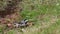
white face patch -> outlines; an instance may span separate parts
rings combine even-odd
[[[27,22],[28,22],[28,20],[24,21]]]

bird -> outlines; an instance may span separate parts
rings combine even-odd
[[[27,19],[23,19],[23,20],[17,23],[18,22],[14,23],[15,27],[26,27],[28,22],[28,20]]]

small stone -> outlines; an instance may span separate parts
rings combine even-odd
[[[60,3],[55,4],[58,6],[59,4]]]
[[[7,24],[8,27],[12,27],[12,24],[8,23],[10,24]]]
[[[26,30],[22,29],[21,28],[22,32],[26,32]]]

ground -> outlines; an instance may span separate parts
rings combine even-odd
[[[40,0],[23,0],[20,6],[24,9],[22,10],[21,14],[24,20],[24,18],[25,18],[30,20],[33,21],[34,25],[30,27],[24,28],[23,28],[21,32],[20,28],[14,30],[14,29],[8,31],[7,34],[60,34],[60,0],[42,0],[44,1]],[[0,28],[0,32],[2,33],[2,28]]]

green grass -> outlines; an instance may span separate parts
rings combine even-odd
[[[22,5],[23,9],[23,12],[22,10],[21,14],[24,20],[24,18],[31,20],[30,19],[34,22],[35,25],[31,27],[28,27],[24,29],[26,32],[20,32],[23,34],[60,34],[60,28],[59,30],[60,26],[60,0],[57,0],[57,2],[55,2],[56,0],[51,1],[47,0],[44,0],[45,2],[41,4],[40,0],[23,0],[21,7]],[[13,31],[6,32],[9,34],[15,34],[15,30],[11,30]],[[47,4],[47,1],[49,1],[49,4]],[[33,6],[33,10],[31,6],[31,4]],[[0,31],[1,33],[1,28]],[[54,1],[54,2],[53,3],[53,1]],[[27,31],[28,31],[28,32],[27,33]],[[58,32],[57,33],[57,31],[58,31]],[[18,33],[18,32],[17,31],[17,33]]]

